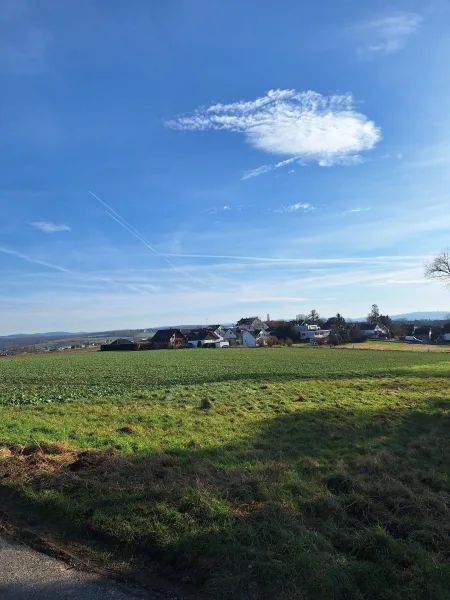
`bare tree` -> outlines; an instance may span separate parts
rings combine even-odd
[[[450,249],[446,249],[435,257],[431,262],[425,265],[425,269],[424,274],[425,278],[431,280],[437,280],[449,285],[450,285]]]
[[[377,323],[380,318],[380,313],[379,308],[377,304],[373,304],[370,313],[368,314],[367,321],[369,323]]]

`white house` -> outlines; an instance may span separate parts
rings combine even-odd
[[[225,340],[231,341],[233,340],[237,340],[239,336],[238,335],[233,329],[229,328],[227,329],[221,333],[221,337]]]
[[[254,333],[256,332],[251,332],[247,330],[245,330],[241,333],[240,338],[240,345],[246,347],[256,347],[257,345],[257,340],[258,334]]]
[[[377,338],[387,336],[389,335],[389,331],[384,325],[376,323],[370,323],[372,324],[364,323],[359,323],[359,327],[364,333],[366,335],[371,338]]]
[[[321,329],[319,325],[311,324],[304,323],[299,325],[294,325],[293,328],[300,334],[300,339],[306,341],[308,340],[312,342],[318,339],[330,336],[330,330],[325,330]]]
[[[444,333],[442,337],[443,341],[448,342],[450,342],[450,333]]]

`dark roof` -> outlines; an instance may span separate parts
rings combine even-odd
[[[185,337],[179,329],[163,329],[156,331],[154,335],[151,339],[152,342],[169,342],[171,338],[175,335],[175,338],[184,339]]]
[[[241,325],[248,326],[252,325],[252,324],[255,320],[259,320],[259,318],[255,316],[256,317],[243,318],[239,320],[236,324],[237,326]]]
[[[293,321],[275,320],[269,320],[271,321],[266,321],[266,325],[270,328],[275,328],[279,326],[289,325],[293,324]]]
[[[419,327],[415,327],[414,331],[414,335],[429,335],[431,331],[431,327],[427,326],[423,326]]]
[[[358,324],[360,329],[363,331],[366,331],[375,330],[378,324],[376,323],[362,323]]]
[[[110,344],[113,345],[121,345],[130,344],[134,344],[134,342],[128,339],[123,338],[119,338],[117,339]]]
[[[199,341],[208,340],[214,341],[218,339],[218,335],[217,337],[213,332],[208,329],[199,329],[201,330],[197,330],[191,331],[191,332],[188,336],[188,341],[201,340]]]

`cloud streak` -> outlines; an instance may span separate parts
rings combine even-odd
[[[365,208],[357,208],[348,210],[344,212],[344,215],[357,213],[370,211],[372,209],[369,207]]]
[[[284,212],[291,213],[292,213],[300,211],[309,212],[315,210],[315,207],[308,203],[305,203],[299,202],[294,204],[283,207],[279,209],[274,210],[273,212],[286,213]]]
[[[257,176],[290,164],[297,160],[297,156],[289,159],[274,164],[264,165],[253,170],[246,172],[242,178],[244,180]]]
[[[89,193],[108,210],[107,215],[142,243],[155,254],[159,256],[173,269],[181,274],[185,277],[203,285],[214,288],[213,284],[195,278],[185,271],[179,268],[164,255],[157,250],[141,235],[137,229],[136,229],[105,202],[99,198],[96,194],[89,190]]]
[[[245,174],[244,179],[254,177],[298,160],[302,162],[315,162],[321,166],[329,166],[337,164],[351,164],[360,161],[359,152],[371,150],[381,138],[381,130],[364,115],[356,111],[352,94],[325,96],[313,91],[298,91],[291,89],[269,91],[266,95],[251,101],[242,101],[229,104],[216,104],[212,106],[199,108],[191,114],[178,116],[165,124],[170,128],[181,131],[204,131],[209,130],[230,131],[243,135],[246,141],[255,148],[265,153],[288,157],[273,165],[265,165]]]
[[[417,33],[423,20],[421,16],[415,13],[398,11],[388,15],[360,24],[355,28],[358,36],[362,42],[359,48],[359,52],[362,57],[370,58],[378,54],[390,54],[401,49],[406,45],[408,38]]]
[[[50,234],[58,232],[71,231],[71,227],[65,224],[57,224],[52,222],[42,221],[38,221],[36,222],[31,222],[30,225],[35,228],[43,232]]]

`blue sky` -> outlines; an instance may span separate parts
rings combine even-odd
[[[384,313],[450,309],[450,291],[422,280],[423,262],[449,245],[450,123],[449,110],[450,9],[448,2],[327,0],[271,2],[202,0],[157,2],[105,0],[3,0],[0,18],[0,276],[0,334],[53,330],[75,331],[199,322],[231,322],[248,315],[291,317],[314,308],[324,315],[364,316],[375,302]]]

